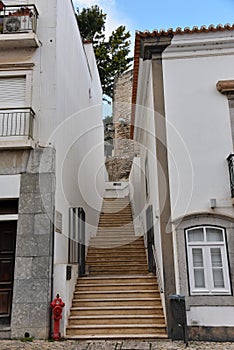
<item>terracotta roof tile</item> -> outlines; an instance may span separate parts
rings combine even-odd
[[[172,34],[174,35],[178,34],[183,35],[183,34],[202,33],[213,32],[229,30],[234,30],[234,24],[232,24],[232,25],[228,23],[224,25],[220,24],[219,23],[216,27],[212,24],[207,27],[208,26],[202,25],[200,28],[196,26],[192,27],[194,28],[186,27],[183,29],[179,27],[175,29],[171,28],[167,29],[168,30],[162,29],[158,30],[156,29],[151,32],[147,31],[141,32],[137,32],[137,36],[138,35],[143,38],[146,37],[150,37],[166,35]]]

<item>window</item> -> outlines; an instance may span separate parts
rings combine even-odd
[[[69,241],[68,262],[71,263],[78,263],[78,217],[78,208],[70,208],[69,211]]]
[[[0,108],[14,108],[18,107],[20,108],[27,107],[31,106],[32,80],[32,70],[12,70],[10,71],[1,71],[0,78]]]
[[[192,228],[186,230],[187,251],[190,289],[191,295],[199,295],[203,294],[206,295],[231,294],[227,256],[225,236],[225,230],[222,228],[211,226],[201,226]]]
[[[25,107],[26,91],[26,76],[21,75],[23,76],[0,77],[0,100],[1,108],[6,107],[4,108],[15,107]]]

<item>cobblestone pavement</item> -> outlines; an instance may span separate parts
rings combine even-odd
[[[0,340],[0,350],[179,350],[183,349],[192,350],[234,350],[234,342],[232,343],[196,342],[189,342],[189,346],[185,348],[185,344],[181,341],[138,341],[134,340],[130,341],[98,341],[94,342],[88,341],[70,341],[52,342],[39,340],[35,340],[31,342],[23,342],[19,340]]]

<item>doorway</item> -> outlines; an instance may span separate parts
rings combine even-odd
[[[0,325],[10,325],[11,313],[12,302],[13,290],[14,276],[15,254],[16,239],[17,225],[17,220],[13,221],[0,221]]]

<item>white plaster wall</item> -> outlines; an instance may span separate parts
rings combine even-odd
[[[37,147],[55,147],[56,153],[56,188],[55,209],[62,214],[62,234],[55,232],[54,253],[55,270],[54,277],[54,296],[58,291],[67,303],[65,315],[70,308],[69,303],[72,298],[72,292],[78,273],[73,273],[72,278],[69,282],[65,281],[65,273],[68,260],[68,217],[69,207],[83,207],[86,213],[86,244],[91,235],[95,235],[105,187],[104,180],[105,169],[104,164],[104,135],[102,117],[102,91],[92,48],[88,45],[85,50],[80,36],[74,13],[72,1],[60,0],[8,1],[4,1],[7,5],[20,3],[27,4],[35,3],[39,13],[37,33],[40,43],[40,47],[36,49],[17,49],[17,57],[14,49],[0,52],[0,62],[15,63],[33,63],[31,83],[31,104],[36,114],[34,135]],[[16,193],[14,185],[10,193]],[[61,327],[65,328],[65,322]]]
[[[215,197],[217,201],[217,207],[213,211],[233,215],[233,210],[230,200],[230,189],[229,176],[226,158],[233,149],[232,143],[229,112],[227,98],[219,93],[216,89],[216,84],[219,80],[232,79],[231,70],[234,51],[232,55],[224,49],[219,49],[219,55],[214,56],[212,50],[202,51],[194,51],[189,53],[190,56],[186,56],[186,37],[184,51],[175,54],[173,45],[165,50],[163,57],[163,67],[167,126],[167,132],[169,156],[169,167],[172,213],[172,220],[187,213],[209,211],[209,200]]]
[[[139,80],[139,86],[142,87],[138,91],[136,110],[136,114],[134,134],[134,141],[140,146],[140,157],[134,159],[132,170],[130,176],[130,186],[133,210],[134,214],[134,221],[135,229],[137,234],[147,232],[146,219],[146,210],[149,204],[153,204],[154,222],[154,230],[157,259],[158,272],[160,275],[160,281],[163,285],[163,275],[162,260],[161,245],[160,222],[160,215],[158,195],[157,168],[155,133],[153,98],[152,73],[150,63],[149,61],[140,61]],[[149,197],[146,199],[146,192],[145,179],[146,173],[145,165],[146,157],[148,157],[148,185]]]
[[[187,322],[189,326],[202,326],[217,327],[221,326],[228,327],[233,327],[234,325],[234,320],[233,316],[234,312],[234,307],[224,307],[226,306],[221,307],[217,306],[213,307],[209,307],[203,306],[205,307],[191,307],[189,311],[187,311]]]
[[[68,211],[68,207],[83,207],[86,213],[86,244],[90,236],[95,235],[104,191],[104,144],[102,116],[102,91],[92,49],[90,46],[85,53],[73,11],[72,3],[65,0],[60,0],[57,4],[56,59],[56,127],[50,141],[55,144],[56,150],[56,209],[62,213],[63,219],[63,234],[56,234],[55,245],[55,263],[67,263]]]
[[[86,213],[86,242],[88,243],[89,237],[95,234],[104,191],[104,156],[102,112],[102,91],[93,52],[91,46],[85,51],[79,32],[74,13],[72,2],[65,0],[57,0],[43,1],[35,1],[39,14],[37,34],[42,46],[34,51],[28,59],[35,64],[33,71],[32,105],[36,113],[35,131],[39,147],[52,146],[56,148],[56,188],[55,209],[62,214],[62,234],[55,232],[54,252],[55,272],[54,291],[63,290],[64,272],[61,279],[57,275],[60,268],[64,271],[68,260],[68,217],[69,207],[83,207]],[[64,296],[68,301],[71,296],[69,291],[64,291]],[[77,275],[68,283],[74,286]]]
[[[70,314],[70,309],[72,305],[72,301],[73,295],[75,289],[74,282],[77,278],[78,272],[78,266],[76,265],[72,265],[72,276],[71,280],[66,280],[66,264],[57,264],[55,265],[54,274],[55,275],[54,282],[54,292],[53,299],[55,298],[57,294],[59,294],[65,304],[64,308],[63,309],[62,319],[60,323],[60,328],[61,334],[63,337],[66,333],[66,327],[68,323],[68,318]]]

